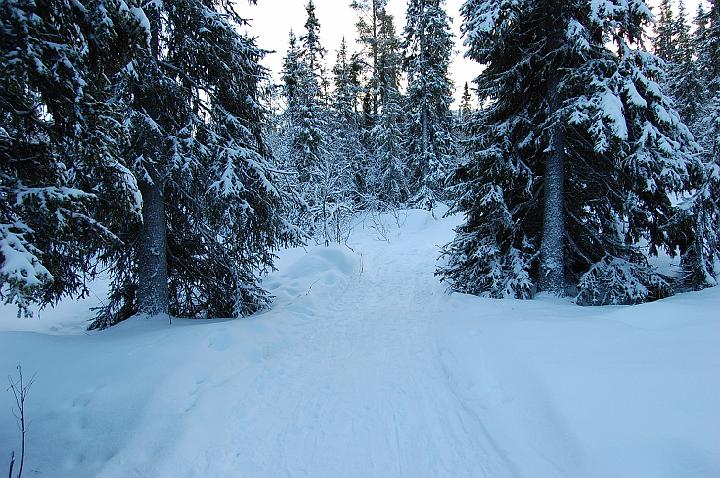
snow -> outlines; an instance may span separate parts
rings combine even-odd
[[[165,477],[473,477],[672,478],[720,476],[720,353],[719,289],[711,289],[636,307],[581,308],[563,299],[544,297],[531,301],[485,299],[459,294],[449,295],[433,274],[439,246],[449,241],[460,217],[440,219],[442,212],[409,211],[384,217],[381,229],[375,220],[357,221],[347,246],[301,248],[282,251],[275,271],[264,282],[277,298],[272,309],[249,320],[207,321],[133,319],[104,332],[81,332],[91,306],[100,303],[104,282],[96,286],[97,294],[81,303],[65,302],[34,321],[19,321],[12,309],[0,309],[0,372],[11,375],[20,361],[27,376],[37,374],[29,396],[28,476]],[[0,458],[19,448],[9,393],[0,393]]]
[[[36,250],[25,239],[25,233],[32,232],[27,225],[20,223],[13,224],[0,224],[0,257],[4,258],[0,266],[0,276],[9,281],[29,287],[40,285],[45,280],[51,278],[49,271],[41,264],[36,255]]]
[[[606,88],[601,100],[601,109],[604,115],[604,117],[608,119],[614,135],[621,140],[626,140],[628,137],[628,130],[621,100],[610,89]]]

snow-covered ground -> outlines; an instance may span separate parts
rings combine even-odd
[[[458,218],[436,219],[426,212],[410,211],[397,217],[385,216],[382,225],[368,218],[357,226],[347,246],[283,250],[276,271],[264,283],[277,297],[274,309],[250,319],[233,321],[131,320],[105,332],[85,332],[82,327],[103,294],[43,312],[40,320],[18,320],[11,309],[0,309],[0,374],[12,374],[19,361],[26,375],[37,374],[26,407],[30,420],[26,476],[69,477],[409,477],[648,478],[719,477],[720,469],[720,288],[635,307],[581,308],[561,300],[499,301],[448,293],[433,275],[439,246],[449,240]],[[9,391],[0,387],[0,476],[11,450],[19,447]]]

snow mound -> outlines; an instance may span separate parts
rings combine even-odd
[[[336,290],[348,287],[352,276],[359,271],[362,266],[360,256],[347,247],[334,245],[329,247],[314,247],[306,250],[302,248],[292,249],[281,254],[281,262],[286,265],[270,275],[263,281],[263,285],[274,297],[273,310],[277,312],[281,310],[301,316],[312,315],[317,308],[334,294]]]

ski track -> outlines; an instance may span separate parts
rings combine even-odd
[[[258,395],[247,397],[247,403],[239,406],[238,413],[244,415],[250,403],[261,404],[254,416],[267,418],[276,409],[278,420],[272,423],[254,423],[236,429],[266,429],[270,440],[258,442],[247,451],[257,476],[391,476],[403,477],[438,476],[476,477],[501,475],[487,472],[492,463],[476,417],[457,406],[457,400],[451,389],[436,386],[446,380],[432,328],[435,309],[432,297],[442,292],[432,275],[434,262],[416,263],[419,254],[399,254],[401,246],[388,245],[378,257],[364,256],[363,272],[356,271],[347,287],[339,287],[323,314],[307,319],[292,347],[269,363],[257,386]],[[231,449],[241,448],[248,441],[256,441],[240,433]],[[274,377],[270,383],[263,383],[263,377]],[[279,373],[288,381],[275,380]]]

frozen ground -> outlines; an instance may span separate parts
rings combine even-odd
[[[11,309],[0,309],[0,374],[11,374],[19,361],[27,374],[38,374],[27,405],[30,418],[26,476],[67,477],[299,477],[322,478],[354,477],[717,478],[720,470],[720,288],[635,307],[581,308],[560,300],[498,301],[448,294],[433,275],[438,246],[450,240],[455,218],[437,220],[425,212],[411,211],[396,218],[384,217],[385,228],[368,219],[357,227],[347,247],[283,250],[277,271],[265,281],[277,298],[274,309],[249,320],[202,322],[134,319],[106,332],[83,332],[89,307],[100,302],[100,291],[83,303],[65,303],[34,321],[17,321]],[[18,439],[8,391],[0,387],[0,475]]]

